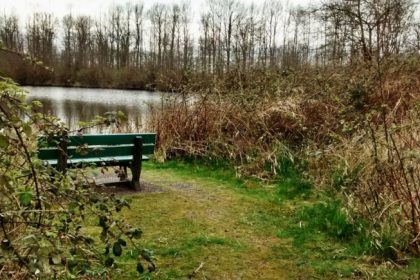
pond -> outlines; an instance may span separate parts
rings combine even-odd
[[[146,126],[147,120],[150,115],[150,105],[155,105],[160,104],[162,93],[137,90],[100,89],[82,88],[48,87],[25,87],[29,94],[27,96],[27,103],[36,100],[42,101],[43,105],[41,112],[46,114],[53,115],[59,118],[72,130],[79,129],[79,121],[88,121],[93,120],[95,116],[102,115],[107,112],[116,111],[121,111],[126,115],[126,120],[123,125],[118,128],[113,127],[107,128],[98,128],[90,129],[88,132],[92,133],[99,132],[103,133],[108,132],[141,132],[147,130]]]

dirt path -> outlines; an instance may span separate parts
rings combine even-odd
[[[387,262],[380,264],[372,257],[355,254],[350,241],[333,238],[319,228],[311,225],[310,221],[322,221],[326,217],[311,211],[307,218],[299,214],[304,209],[319,209],[314,207],[320,203],[328,203],[319,192],[309,195],[292,197],[279,193],[279,185],[273,186],[251,181],[244,182],[236,180],[231,171],[213,171],[198,167],[148,164],[142,174],[142,192],[136,192],[127,188],[109,188],[100,190],[120,195],[131,201],[131,209],[126,209],[120,214],[132,225],[141,228],[144,233],[140,244],[153,251],[156,258],[157,270],[149,275],[143,275],[141,279],[311,279],[418,279],[419,261],[404,269],[391,269]],[[123,275],[115,275],[115,279],[139,279],[139,274],[132,269],[136,264],[139,252],[129,250],[119,262]],[[97,183],[119,180],[114,174],[106,176],[98,175]]]
[[[206,180],[198,178],[190,179],[175,174],[170,171],[157,171],[151,170],[142,174],[145,185],[150,191],[144,193],[130,194],[132,209],[124,212],[125,218],[134,223],[140,224],[144,232],[143,242],[156,253],[158,269],[152,277],[156,279],[185,279],[189,277],[199,279],[291,279],[291,262],[278,257],[277,251],[290,245],[286,242],[276,237],[277,227],[269,222],[261,222],[260,218],[263,213],[274,213],[279,210],[277,206],[269,202],[237,193],[224,183],[213,180]]]

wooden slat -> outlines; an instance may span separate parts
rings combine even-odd
[[[156,138],[156,134],[152,133],[144,133],[142,134],[121,134],[99,135],[94,135],[72,136],[69,137],[70,142],[69,146],[80,145],[86,144],[89,145],[111,145],[134,144],[135,137],[140,136],[143,138],[143,143],[155,143]]]
[[[80,146],[85,144],[88,145],[115,145],[134,144],[134,138],[137,136],[142,136],[143,140],[143,143],[155,143],[156,139],[156,133],[133,133],[131,134],[112,134],[106,135],[94,134],[82,135],[84,136],[73,135],[69,136],[69,146]],[[38,147],[42,148],[51,147],[55,147],[60,139],[54,139],[47,141],[46,137],[38,137]]]
[[[128,145],[101,146],[89,146],[86,148],[82,148],[73,146],[67,148],[67,154],[69,158],[81,158],[104,157],[129,156],[133,155],[134,144]],[[58,148],[41,148],[38,152],[38,158],[43,160],[58,159]],[[143,144],[143,154],[152,154],[154,151],[154,144]]]

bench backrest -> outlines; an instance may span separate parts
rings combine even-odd
[[[156,137],[156,133],[143,133],[141,134],[120,134],[98,135],[69,135],[67,141],[67,156],[70,158],[89,158],[96,157],[100,158],[133,155],[134,151],[135,138],[141,136],[143,140],[143,144],[142,155],[152,154],[154,152]],[[60,138],[50,139],[42,136],[38,138],[38,158],[44,160],[51,160],[59,158],[59,146]]]

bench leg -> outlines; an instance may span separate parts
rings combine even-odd
[[[131,187],[137,191],[139,191],[141,190],[140,185],[141,165],[141,158],[135,165],[134,163],[131,169],[132,173]]]
[[[140,191],[140,170],[137,168],[132,168],[132,174],[131,187],[137,191]]]
[[[132,175],[131,187],[139,192],[140,188],[140,177],[142,165],[142,157],[143,141],[142,137],[136,137],[134,141],[134,149],[132,165],[131,167]]]

